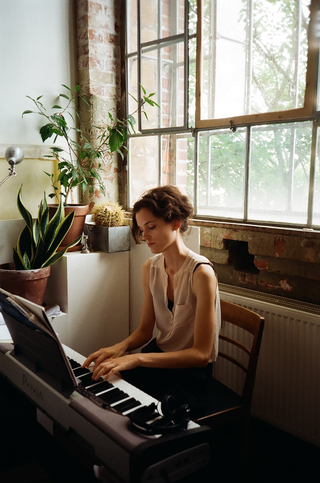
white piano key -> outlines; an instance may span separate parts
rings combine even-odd
[[[160,402],[155,398],[149,395],[138,388],[132,385],[123,379],[122,379],[117,376],[113,375],[108,380],[113,386],[119,388],[124,392],[128,394],[128,397],[133,397],[141,403],[141,406],[133,408],[123,413],[123,415],[127,416],[132,412],[140,407],[144,406],[148,406],[154,403],[161,414]],[[64,346],[65,351],[67,356],[73,359],[78,362],[82,365],[86,358],[80,354],[66,346]],[[199,427],[199,425],[193,421],[188,422],[188,429]],[[124,399],[116,402],[109,405],[112,407],[119,403],[124,401]],[[92,366],[88,368],[92,371]]]

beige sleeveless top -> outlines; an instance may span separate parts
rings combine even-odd
[[[164,351],[174,351],[181,350],[192,347],[194,334],[194,325],[197,301],[193,289],[193,274],[194,270],[199,263],[204,263],[212,265],[208,259],[189,250],[186,258],[182,266],[174,277],[174,305],[171,312],[168,308],[168,301],[167,294],[168,278],[164,264],[164,258],[162,254],[154,256],[151,262],[150,271],[150,288],[153,298],[153,302],[156,322],[156,326],[159,331],[157,338],[157,345]],[[216,296],[215,327],[214,342],[212,352],[212,361],[215,361],[218,353],[218,348],[219,334],[221,325],[220,304],[219,292],[217,286]]]

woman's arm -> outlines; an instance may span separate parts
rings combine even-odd
[[[217,281],[212,267],[208,265],[200,265],[195,272],[193,276],[193,286],[197,299],[197,304],[194,333],[194,342],[191,348],[173,352],[128,354],[122,357],[115,357],[95,367],[93,377],[97,379],[100,377],[109,377],[113,374],[123,370],[128,370],[139,366],[143,367],[166,368],[176,368],[199,367],[206,366],[210,359],[212,351],[215,326],[215,304]],[[148,301],[146,307],[148,307]]]
[[[93,361],[95,364],[95,370],[103,361],[123,356],[127,352],[139,348],[150,340],[153,333],[155,317],[154,314],[152,298],[149,287],[149,278],[151,258],[144,263],[142,270],[143,301],[141,318],[139,327],[128,337],[125,340],[110,347],[103,348],[89,355],[89,357],[83,362],[83,367],[88,367]]]

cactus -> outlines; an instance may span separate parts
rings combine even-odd
[[[93,209],[92,214],[92,219],[96,225],[112,227],[116,226],[120,226],[124,224],[125,212],[122,207],[118,203],[110,202],[101,203],[96,205]]]

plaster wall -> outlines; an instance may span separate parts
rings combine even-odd
[[[57,0],[49,2],[41,0],[0,0],[0,63],[1,67],[0,86],[0,181],[8,175],[8,164],[4,156],[6,148],[12,145],[22,147],[26,159],[16,167],[17,175],[0,187],[0,219],[20,218],[16,206],[16,199],[19,186],[23,184],[23,197],[28,208],[35,215],[40,200],[43,196],[43,191],[51,192],[49,179],[43,171],[54,172],[54,163],[43,156],[49,151],[50,140],[43,144],[38,130],[43,123],[43,118],[30,114],[22,117],[22,112],[28,109],[33,110],[33,102],[25,96],[37,97],[43,95],[51,107],[62,90],[61,84],[73,85],[75,76],[74,43],[74,0]]]

